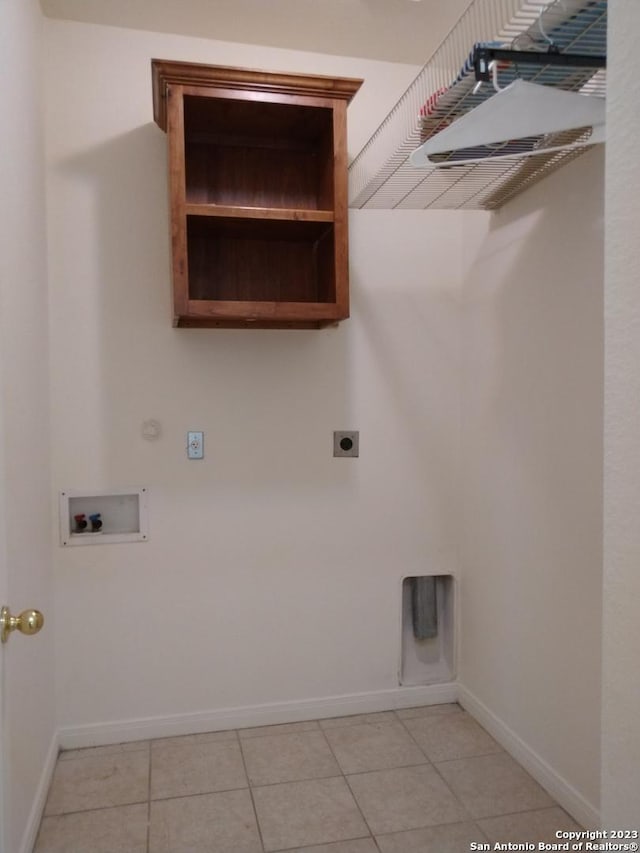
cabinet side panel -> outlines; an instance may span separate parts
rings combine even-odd
[[[187,311],[188,293],[188,268],[186,222],[184,117],[183,94],[181,86],[172,85],[167,87],[167,123],[169,170],[169,199],[171,215],[171,237],[174,301],[174,312],[176,319]]]
[[[340,317],[345,318],[349,316],[349,287],[348,268],[349,264],[348,249],[348,196],[346,116],[347,106],[344,101],[336,100],[334,104],[333,135],[333,146],[334,150],[333,165],[334,197],[334,247],[335,269],[335,299]]]
[[[316,155],[318,160],[317,168],[319,201],[319,207],[333,210],[336,205],[334,179],[334,132],[335,116],[331,110],[331,120],[327,125],[318,142]]]
[[[317,302],[336,303],[336,278],[334,266],[335,246],[335,228],[329,228],[319,239],[315,247],[315,265]]]

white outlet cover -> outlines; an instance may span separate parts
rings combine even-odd
[[[189,459],[202,459],[204,455],[203,432],[199,431],[189,431],[187,437],[187,454]]]

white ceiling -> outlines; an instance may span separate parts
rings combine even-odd
[[[472,0],[330,0],[40,0],[46,16],[70,20],[276,47],[421,65],[426,61]]]

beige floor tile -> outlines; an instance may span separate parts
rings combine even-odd
[[[311,847],[297,848],[294,850],[281,851],[280,853],[379,853],[375,843],[371,838],[317,845]]]
[[[578,831],[582,828],[562,809],[557,806],[546,809],[524,812],[479,820],[478,824],[491,842],[508,842],[521,843],[532,842],[559,843],[555,832],[562,830]]]
[[[43,820],[34,853],[147,853],[147,831],[148,805],[143,804],[48,817]]]
[[[326,730],[325,734],[340,766],[344,773],[354,773],[426,763],[425,755],[401,723],[390,724],[386,723],[370,723]]]
[[[473,816],[477,818],[545,808],[555,804],[545,791],[506,753],[495,754],[438,763],[438,769],[451,788]]]
[[[441,704],[416,707],[404,709],[400,709],[396,711],[397,716],[402,720],[406,720],[424,717],[428,717],[439,716],[452,713],[458,713],[462,711],[461,706],[456,703],[445,703]]]
[[[243,788],[248,786],[238,739],[228,740],[202,740],[195,736],[153,742],[151,750],[151,799],[159,799],[177,797]]]
[[[265,847],[269,851],[323,844],[335,841],[359,838],[369,835],[369,831],[343,778],[328,778],[254,788],[253,792],[258,819]]]
[[[435,762],[502,752],[500,745],[466,712],[427,717],[422,717],[404,720],[404,724],[411,733],[413,737],[431,761]]]
[[[149,839],[149,853],[263,853],[249,790],[232,791],[152,802]]]
[[[375,835],[446,823],[460,822],[468,819],[468,814],[456,799],[435,769],[429,764],[400,768],[348,776],[348,782],[370,828]]]
[[[99,755],[57,762],[45,810],[46,816],[144,802],[148,800],[149,756],[144,750],[110,755]]]
[[[249,778],[252,785],[263,785],[283,782],[334,776],[340,775],[340,769],[322,732],[319,730],[315,731],[252,738],[241,743]]]
[[[386,712],[200,734],[66,751],[59,757],[34,853],[262,853],[261,830],[267,853],[457,853],[467,853],[472,842],[554,842],[557,829],[578,830],[578,825],[539,787],[457,703],[450,703]],[[147,852],[147,825],[150,770],[152,827]],[[254,811],[247,772],[254,786]]]
[[[280,724],[242,729],[238,733],[241,740],[267,735],[286,734],[308,731],[316,731],[320,728],[317,720],[311,721],[302,721],[286,724]]]
[[[387,712],[380,712],[368,714],[362,714],[324,719],[319,721],[320,727],[326,729],[338,728],[347,726],[360,725],[365,723],[378,724],[393,724],[397,722],[395,715],[392,710]]]
[[[386,835],[377,835],[376,840],[381,853],[469,853],[471,842],[486,843],[486,838],[474,823],[467,822],[414,830]]]
[[[80,758],[96,757],[119,754],[129,752],[149,752],[150,745],[150,741],[146,740],[95,747],[91,747],[76,749],[64,750],[59,753],[58,760],[62,761]]]

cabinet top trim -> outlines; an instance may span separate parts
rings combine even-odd
[[[232,67],[151,59],[152,76],[154,120],[163,130],[167,130],[166,101],[166,90],[168,85],[173,84],[208,86],[232,89],[249,89],[280,94],[301,95],[336,98],[350,101],[363,83],[362,79],[273,72]]]

